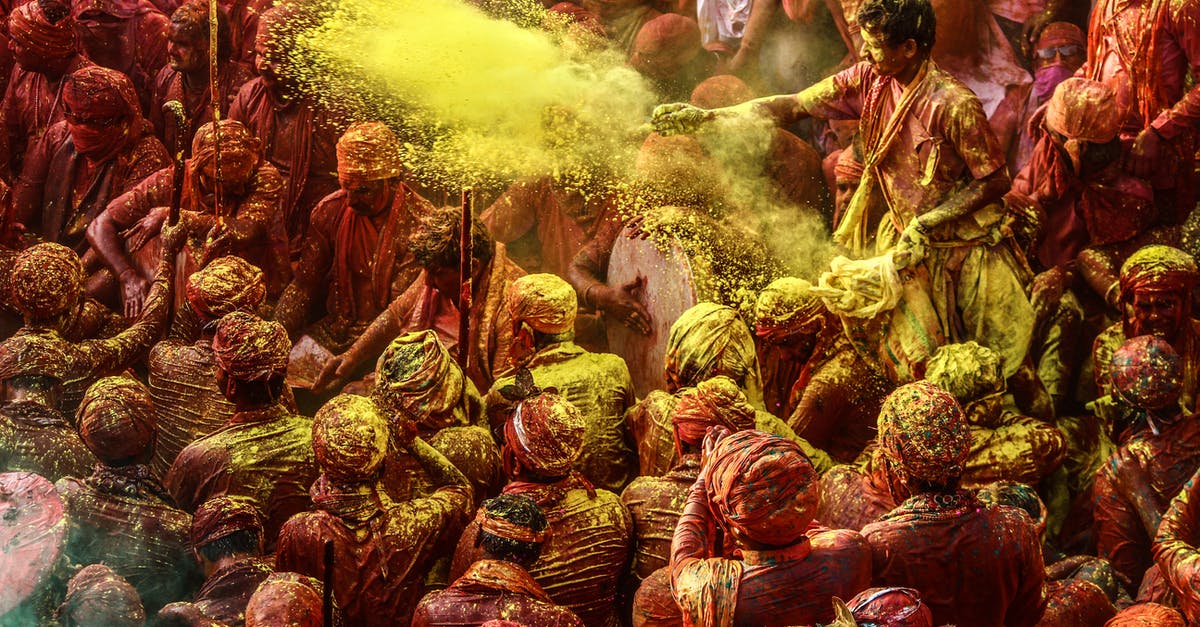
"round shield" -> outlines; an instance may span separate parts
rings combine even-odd
[[[60,564],[65,548],[68,529],[63,503],[53,484],[41,475],[24,472],[0,473],[0,619],[16,608],[30,605],[31,601],[42,592]]]

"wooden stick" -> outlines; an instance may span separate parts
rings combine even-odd
[[[214,126],[215,171],[214,182],[214,209],[218,226],[222,223],[221,196],[221,181],[222,177],[219,123],[221,119],[220,109],[219,70],[218,13],[219,9],[218,0],[209,0],[209,60],[210,98],[212,109],[212,119]]]
[[[334,545],[331,539],[324,540],[324,556],[323,605],[322,609],[323,615],[323,623],[324,627],[333,627],[334,623],[333,616],[333,593],[334,577],[333,573],[334,565]]]
[[[470,338],[470,317],[472,306],[472,232],[473,203],[472,189],[468,187],[462,190],[462,204],[460,236],[460,286],[459,305],[460,317],[459,334],[457,350],[457,360],[460,367],[465,373],[468,365]]]
[[[167,114],[167,120],[173,121],[175,128],[175,136],[176,140],[173,149],[174,170],[172,180],[172,193],[169,207],[168,224],[173,226],[178,224],[181,206],[184,177],[186,138],[188,131],[188,123],[186,111],[182,103],[177,100],[171,100],[163,104],[162,109]]]

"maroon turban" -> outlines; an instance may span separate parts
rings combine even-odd
[[[283,625],[290,627],[321,627],[323,623],[323,587],[320,581],[301,574],[286,572],[277,572],[269,576],[261,583],[248,602],[245,613],[245,627],[277,627]]]
[[[99,66],[87,66],[76,71],[67,78],[62,87],[62,98],[67,114],[68,127],[73,145],[78,152],[99,161],[111,158],[130,142],[141,136],[143,131],[148,131],[132,81],[124,73]],[[106,126],[74,122],[74,116],[89,119],[111,119],[117,122]]]
[[[698,84],[692,91],[689,102],[695,106],[706,109],[713,109],[731,106],[745,102],[754,98],[753,90],[744,81],[733,75],[724,74],[710,77]]]
[[[254,504],[248,500],[221,495],[211,498],[199,506],[193,515],[189,537],[192,549],[198,549],[235,533],[243,531],[249,531],[261,538],[263,534],[263,522],[262,515]]]
[[[39,56],[54,59],[69,57],[76,52],[73,20],[67,17],[60,19],[55,23],[51,23],[44,13],[38,0],[31,1],[14,9],[9,16],[9,30],[11,38],[22,46]]]
[[[675,433],[677,453],[682,454],[681,443],[700,445],[709,427],[721,426],[733,432],[755,428],[756,412],[735,382],[728,377],[719,376],[700,382],[695,388],[686,388],[677,393],[678,403],[671,417]]]
[[[0,382],[19,376],[44,376],[64,382],[69,375],[70,365],[66,350],[66,343],[60,339],[51,337],[48,332],[34,333],[25,332],[15,335],[0,343]]]
[[[203,322],[215,321],[234,311],[255,312],[264,300],[266,293],[263,271],[238,256],[228,256],[215,259],[188,278],[186,289],[186,300]]]
[[[123,19],[128,19],[139,13],[139,0],[74,0],[71,5],[71,18],[77,18],[84,13],[92,10]]]
[[[145,621],[145,613],[140,599],[135,589],[124,579],[107,566],[100,564],[94,564],[83,568],[69,581],[65,598],[58,611],[59,620],[64,625],[103,625],[107,627],[141,627]]]
[[[154,442],[156,419],[154,404],[148,389],[138,381],[123,377],[106,377],[91,385],[85,394],[78,409],[77,418],[81,437],[89,449],[103,462],[115,462],[136,458],[144,454]]]
[[[635,39],[632,53],[629,61],[630,65],[643,74],[653,79],[668,79],[703,51],[700,27],[695,19],[673,13],[666,13],[646,22],[639,31]]]
[[[933,627],[933,619],[931,609],[922,603],[919,592],[910,588],[894,587],[896,588],[870,588],[859,593],[847,604],[858,624],[867,624],[882,627]]]
[[[1183,366],[1181,358],[1169,343],[1152,335],[1144,335],[1125,341],[1113,354],[1110,361],[1110,376],[1113,387],[1121,397],[1137,407],[1149,410],[1159,410],[1178,404],[1182,389]]]
[[[1124,302],[1131,302],[1134,291],[1165,291],[1189,294],[1196,284],[1198,273],[1197,266],[1191,255],[1177,248],[1163,245],[1150,245],[1140,249],[1128,258],[1122,266],[1120,273],[1120,283],[1121,297]]]
[[[836,181],[840,182],[857,183],[861,181],[865,168],[862,162],[855,158],[853,148],[849,147],[839,153],[834,169]]]
[[[880,411],[878,430],[879,452],[911,478],[930,482],[943,483],[960,477],[972,442],[969,426],[959,405],[950,393],[927,381],[919,381],[899,387],[887,397]]]
[[[1104,627],[1183,627],[1187,624],[1181,614],[1175,610],[1156,603],[1139,603],[1123,610],[1107,622]]]
[[[565,398],[555,393],[544,392],[519,403],[505,427],[505,447],[511,451],[525,468],[547,477],[558,477],[567,475],[581,452],[586,424],[579,410]]]
[[[217,367],[224,371],[233,379],[243,381],[265,381],[286,375],[291,348],[291,344],[286,331],[278,322],[265,321],[253,314],[239,311],[223,317],[218,323],[212,346]]]
[[[382,463],[388,447],[388,428],[384,419],[378,412],[376,405],[366,397],[349,394],[342,394],[332,399],[319,409],[314,417],[312,432],[312,445],[317,462],[326,475],[338,482],[354,482],[366,480],[375,474]]]
[[[30,247],[17,255],[10,277],[10,298],[15,308],[26,316],[36,320],[46,320],[61,315],[77,305],[83,293],[82,285],[83,267],[76,253],[71,249],[56,243],[43,243]]]
[[[710,501],[727,524],[755,542],[776,546],[791,545],[803,536],[819,505],[820,483],[815,469],[796,443],[757,430],[747,430],[735,433],[721,440],[709,460],[705,484]]]

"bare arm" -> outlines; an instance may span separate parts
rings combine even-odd
[[[918,217],[920,223],[923,227],[931,229],[961,217],[966,216],[1000,199],[1012,184],[1007,172],[1002,168],[985,177],[974,180],[963,189],[949,197],[940,205]]]

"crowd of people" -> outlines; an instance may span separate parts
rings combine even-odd
[[[1200,624],[1200,322],[1191,316],[1198,283],[1195,189],[1200,121],[1200,0],[463,0],[492,20],[511,20],[573,50],[618,56],[658,100],[633,164],[575,164],[516,179],[460,207],[405,160],[406,130],[337,110],[306,86],[299,50],[305,29],[337,3],[301,0],[1,0],[0,88],[0,625],[411,626],[1107,626]],[[617,248],[648,239],[662,255],[722,249],[694,271],[723,275],[724,285],[662,320],[665,298]],[[783,218],[769,224],[838,251],[818,269],[793,267],[729,180],[750,172]],[[758,163],[730,163],[712,139],[744,120],[774,128]],[[630,365],[651,344],[666,355],[647,372]]]

